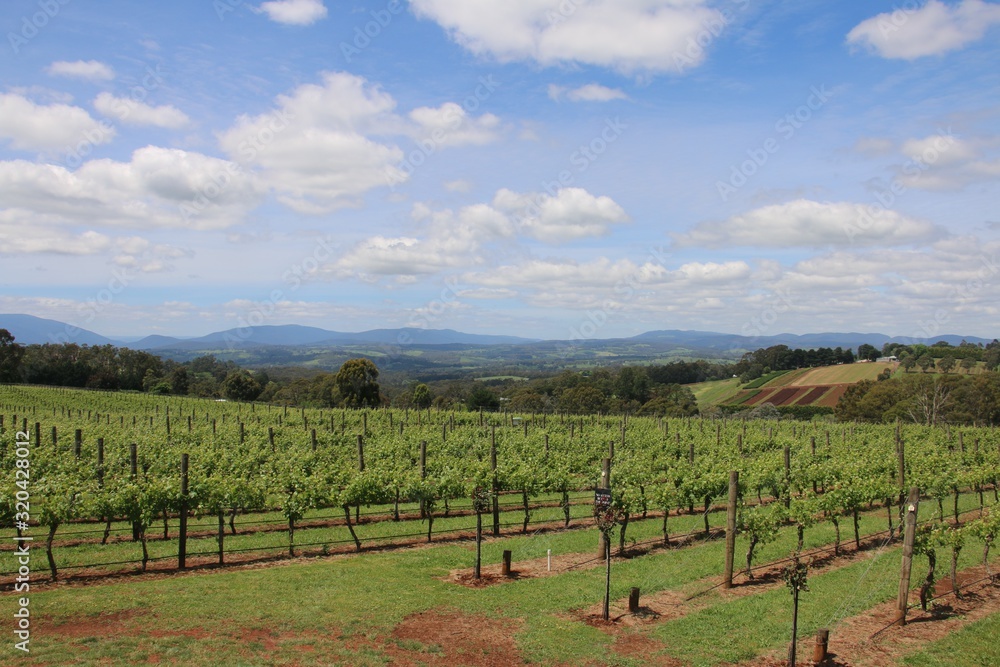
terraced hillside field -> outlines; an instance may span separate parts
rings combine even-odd
[[[798,406],[834,407],[849,386],[863,380],[875,380],[885,369],[896,370],[899,364],[868,362],[796,370],[781,374],[758,388],[748,389],[732,392],[717,404],[730,405],[759,405],[770,403],[778,407]]]

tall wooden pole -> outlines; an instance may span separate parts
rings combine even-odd
[[[498,467],[496,441],[496,427],[494,423],[491,428],[491,459],[492,481],[492,501],[493,537],[499,537],[500,533],[499,490]]]
[[[916,526],[919,497],[919,491],[917,487],[911,487],[906,503],[906,507],[902,564],[896,618],[896,622],[901,625],[905,625],[908,602]]]
[[[739,472],[734,470],[730,472],[729,483],[729,492],[727,514],[726,543],[725,567],[723,587],[727,589],[732,588],[737,525],[737,509]]]
[[[611,458],[604,458],[602,462],[602,469],[600,481],[600,488],[607,489],[611,489]],[[610,550],[610,545],[604,533],[600,531],[599,548],[599,558],[609,558]]]
[[[187,518],[188,504],[187,505],[188,492],[188,478],[189,454],[183,453],[181,461],[181,492],[179,536],[178,569],[184,569],[186,565]]]

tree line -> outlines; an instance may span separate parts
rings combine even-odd
[[[263,402],[304,407],[377,407],[504,410],[515,412],[618,413],[664,416],[692,416],[700,411],[688,384],[733,377],[747,383],[771,371],[830,365],[896,355],[907,374],[918,366],[924,373],[892,381],[887,373],[877,382],[863,382],[851,388],[839,405],[836,417],[847,420],[881,421],[899,418],[927,423],[945,420],[955,423],[996,423],[1000,395],[993,370],[1000,366],[1000,342],[995,340],[988,345],[935,343],[931,345],[888,343],[880,349],[862,343],[856,355],[851,348],[792,349],[782,344],[745,353],[736,363],[701,360],[563,371],[552,376],[534,372],[535,377],[512,375],[478,379],[472,377],[424,382],[401,376],[380,383],[378,367],[370,359],[350,359],[335,373],[293,368],[249,370],[207,354],[184,363],[165,359],[151,353],[112,346],[82,346],[71,343],[21,346],[7,330],[0,328],[0,382],[80,387]],[[931,369],[946,374],[943,379],[924,374]],[[948,377],[961,370],[968,378]],[[986,372],[971,376],[974,367]]]

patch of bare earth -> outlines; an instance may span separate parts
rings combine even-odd
[[[435,609],[410,615],[394,628],[391,634],[379,648],[390,658],[391,664],[403,667],[422,665],[464,665],[470,667],[502,667],[525,664],[519,653],[514,637],[524,627],[521,619],[491,618],[485,616],[465,614],[452,610]]]
[[[830,667],[894,667],[904,656],[918,651],[926,645],[942,638],[979,619],[1000,612],[1000,586],[992,584],[985,577],[985,569],[981,566],[962,571],[959,576],[960,599],[951,593],[951,584],[949,579],[937,583],[934,594],[940,598],[931,603],[927,612],[922,612],[919,607],[909,610],[906,626],[892,625],[896,615],[896,601],[892,600],[881,604],[859,615],[843,619],[831,632],[829,642],[830,658],[826,664]],[[788,663],[776,654],[771,654],[749,663],[751,667],[776,667]],[[804,658],[811,658],[815,640],[812,636],[799,639],[797,651]],[[910,601],[913,605],[915,593],[911,593]],[[779,654],[784,655],[788,649],[782,649]]]

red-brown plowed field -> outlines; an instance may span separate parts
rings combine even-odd
[[[776,406],[783,406],[792,404],[794,402],[795,398],[807,392],[808,388],[788,387],[780,389],[773,394],[769,401]]]
[[[742,403],[746,405],[756,405],[768,401],[769,397],[775,393],[775,390],[762,389],[758,391],[758,393]]]
[[[815,403],[815,405],[823,407],[835,407],[840,399],[844,394],[849,386],[853,386],[850,384],[841,384],[833,386],[832,390]]]
[[[811,389],[803,396],[798,400],[797,405],[811,405],[820,399],[826,392],[830,390],[831,386],[818,386]]]

